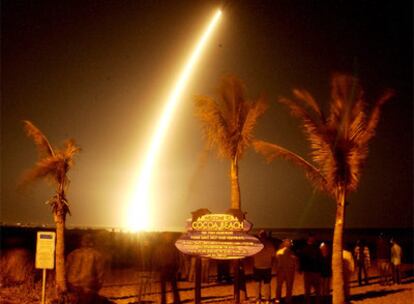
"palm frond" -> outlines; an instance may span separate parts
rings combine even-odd
[[[347,140],[351,141],[352,142],[358,142],[360,137],[365,133],[366,123],[366,116],[365,112],[362,110],[355,115],[349,126],[348,136]]]
[[[66,161],[70,169],[73,166],[74,158],[75,155],[81,151],[81,147],[77,146],[74,139],[69,139],[64,142],[64,146],[62,150],[60,151],[64,160]]]
[[[33,139],[36,146],[40,155],[40,157],[44,157],[53,156],[54,154],[52,147],[48,141],[45,135],[31,122],[27,120],[23,120],[24,126],[24,128],[27,136]]]
[[[363,95],[364,93],[360,84],[356,77],[346,74],[341,74],[337,73],[332,76],[331,85],[331,94],[330,111],[327,122],[329,128],[337,130],[338,136],[348,136],[349,126],[352,120],[352,115],[358,114],[352,110],[357,102],[362,111],[363,109]],[[346,132],[343,135],[342,132]]]
[[[382,106],[395,95],[394,91],[390,90],[387,90],[378,100],[375,105],[368,120],[367,124],[365,128],[365,132],[363,134],[360,139],[361,142],[365,143],[369,141],[375,134],[375,130],[378,124],[380,116]]]
[[[219,95],[221,98],[221,102],[223,105],[221,108],[222,115],[224,119],[228,122],[229,129],[237,129],[239,123],[240,114],[246,102],[245,93],[245,87],[240,79],[233,75],[227,75],[222,78],[218,91]]]
[[[224,158],[228,157],[231,153],[231,149],[229,141],[229,135],[228,126],[226,121],[223,117],[219,105],[212,99],[206,96],[194,96],[195,106],[195,115],[200,121],[202,125],[202,129],[203,135],[206,141],[206,147],[210,150],[216,149],[217,155]]]
[[[60,165],[60,159],[55,156],[44,158],[38,161],[35,166],[24,174],[22,180],[23,185],[42,178],[47,178],[51,181],[56,182],[55,176],[58,169]]]
[[[253,130],[256,125],[259,118],[265,113],[269,106],[263,96],[262,98],[252,104],[248,111],[243,124],[241,132],[241,139],[238,145],[240,150],[241,147],[243,150],[248,147],[249,147],[253,138]],[[243,151],[239,151],[238,154],[241,155]]]
[[[316,163],[322,166],[331,158],[331,153],[329,145],[327,145],[331,140],[332,135],[328,131],[324,123],[319,118],[315,118],[310,115],[305,107],[292,100],[283,97],[279,99],[279,102],[285,105],[290,109],[292,116],[300,119],[302,126],[308,141],[310,142],[311,150],[311,154]]]
[[[292,116],[301,119],[302,123],[306,136],[311,134],[320,138],[320,140],[325,140],[326,134],[325,127],[319,117],[315,118],[311,115],[310,115],[305,107],[292,100],[283,97],[279,98],[279,103],[286,105],[290,110]]]
[[[335,157],[335,148],[331,147],[331,142],[318,141],[314,141],[310,136],[308,140],[312,149],[311,154],[312,159],[318,167],[320,172],[324,177],[326,181],[329,188],[331,188],[335,185],[338,169],[338,165],[337,161]]]
[[[325,178],[318,169],[304,159],[298,155],[278,145],[269,143],[264,141],[254,140],[253,142],[253,146],[256,151],[263,155],[268,162],[270,162],[276,158],[281,158],[289,161],[295,165],[305,170],[305,174],[315,187],[331,195],[331,189],[328,188],[328,184]]]
[[[368,155],[368,145],[364,144],[365,145],[356,146],[349,150],[347,154],[346,165],[347,163],[348,171],[347,179],[345,184],[347,192],[352,192],[356,190],[358,186],[360,179],[361,174],[362,166]]]
[[[350,128],[352,136],[349,141],[351,141],[346,160],[349,174],[347,182],[347,191],[355,191],[358,185],[363,164],[367,157],[369,152],[368,145],[369,140],[374,136],[377,125],[379,121],[381,106],[394,95],[392,91],[387,91],[377,102],[372,111],[367,122],[365,111],[361,111],[354,121]]]
[[[304,90],[294,89],[292,92],[295,97],[305,102],[318,116],[323,122],[324,118],[322,111],[321,111],[319,106],[312,96],[308,91]]]
[[[344,136],[344,140],[353,142],[359,138],[365,128],[366,124],[366,112],[365,114],[366,103],[364,97],[364,93],[361,87],[359,85],[348,89],[355,92],[351,93],[354,97],[347,106],[348,110],[342,114],[346,120],[346,121],[342,123],[346,126],[342,126],[348,130],[340,135]]]

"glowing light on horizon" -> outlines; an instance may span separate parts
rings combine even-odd
[[[151,217],[150,184],[151,180],[151,176],[156,158],[160,150],[160,147],[165,135],[175,109],[179,101],[179,97],[184,89],[187,82],[195,65],[199,59],[203,49],[217,24],[222,14],[220,9],[214,15],[193,51],[168,99],[157,126],[156,130],[149,148],[138,179],[137,185],[129,202],[127,213],[127,217],[126,228],[132,231],[149,230],[152,228]]]

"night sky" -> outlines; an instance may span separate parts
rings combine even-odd
[[[155,213],[154,224],[157,229],[184,229],[185,219],[197,208],[207,208],[216,213],[224,212],[230,206],[229,163],[211,156],[206,163],[199,162],[203,145],[199,123],[194,116],[193,95],[213,95],[222,74],[235,73],[245,82],[249,98],[256,99],[261,93],[266,95],[271,107],[257,125],[255,136],[284,146],[308,158],[309,150],[298,121],[290,116],[286,108],[276,102],[279,96],[289,96],[292,88],[306,88],[324,106],[329,99],[329,80],[333,72],[348,72],[360,77],[370,104],[387,88],[393,88],[397,94],[384,108],[376,135],[370,145],[370,152],[358,191],[350,196],[346,227],[409,227],[413,225],[413,9],[411,1],[236,1],[232,2],[198,1],[26,1],[1,0],[1,222],[6,223],[52,224],[51,212],[45,202],[53,193],[53,188],[40,181],[24,191],[16,190],[20,176],[36,162],[37,154],[34,145],[24,134],[21,121],[25,119],[33,121],[48,137],[52,144],[59,145],[68,137],[73,137],[83,149],[70,173],[71,183],[68,194],[72,212],[68,220],[69,226],[123,227],[127,197],[132,188],[163,105],[196,41],[215,10],[222,4],[223,17],[193,74],[171,124],[153,175]],[[268,164],[251,149],[240,162],[240,181],[243,210],[256,227],[333,227],[335,206],[331,198],[313,191],[301,170],[282,160]]]

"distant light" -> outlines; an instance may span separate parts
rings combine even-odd
[[[149,230],[152,228],[151,215],[151,204],[149,190],[151,179],[151,174],[154,169],[155,160],[160,150],[160,147],[165,135],[175,109],[179,101],[179,98],[190,76],[194,66],[200,57],[202,51],[218,22],[222,14],[221,10],[218,10],[213,17],[205,31],[200,39],[187,63],[184,68],[174,88],[169,97],[159,121],[158,126],[153,137],[152,142],[147,153],[145,161],[141,169],[139,178],[134,193],[129,202],[129,208],[127,211],[127,220],[126,225],[127,229],[132,231]]]

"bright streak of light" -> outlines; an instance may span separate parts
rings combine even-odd
[[[151,200],[149,191],[150,189],[151,174],[154,169],[154,164],[157,156],[160,151],[160,147],[165,135],[175,109],[180,99],[179,98],[192,72],[195,65],[199,59],[203,49],[217,24],[222,14],[221,10],[218,10],[213,17],[202,36],[198,42],[192,54],[184,68],[172,92],[168,99],[165,107],[160,119],[147,154],[146,159],[141,170],[137,185],[131,198],[130,197],[129,208],[127,211],[127,229],[132,231],[145,230],[149,230],[152,228],[151,217]]]

